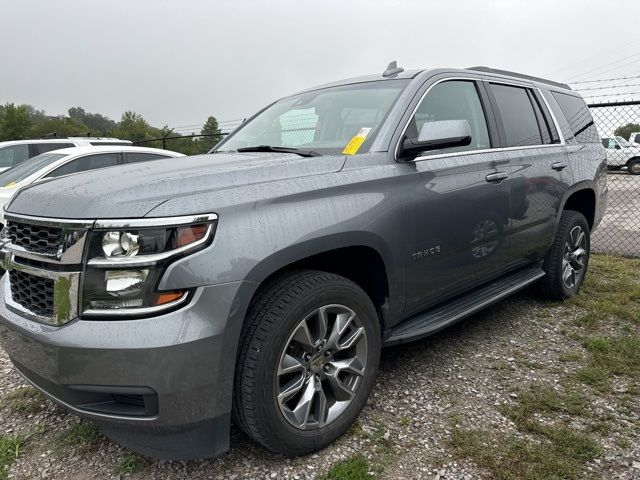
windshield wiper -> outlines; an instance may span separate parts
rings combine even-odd
[[[236,149],[237,152],[270,152],[291,153],[299,155],[303,157],[308,157],[321,156],[321,154],[317,152],[309,150],[303,150],[295,148],[289,147],[284,147],[265,145],[261,145],[257,146],[243,147]]]

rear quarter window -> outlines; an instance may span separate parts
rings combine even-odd
[[[582,98],[577,96],[552,91],[551,93],[555,99],[563,113],[576,140],[580,143],[600,143],[600,138],[598,132],[588,107]]]

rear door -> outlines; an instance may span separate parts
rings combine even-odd
[[[509,181],[511,191],[509,241],[511,263],[524,264],[542,258],[554,239],[558,213],[564,193],[572,182],[571,172],[565,147],[546,104],[540,92],[530,84],[487,81],[487,89],[496,114],[502,150],[500,156],[510,162],[512,175]]]
[[[432,85],[417,106],[406,127],[404,137],[414,138],[425,122],[445,120],[467,120],[471,128],[472,138],[471,145],[424,152],[414,160],[400,163],[399,167],[403,172],[404,189],[412,194],[406,208],[406,224],[409,228],[406,261],[407,314],[418,311],[432,304],[482,283],[504,269],[508,254],[505,232],[509,225],[509,185],[506,181],[510,173],[509,159],[498,159],[491,148],[497,139],[495,126],[486,95],[480,82],[473,79],[450,79]]]

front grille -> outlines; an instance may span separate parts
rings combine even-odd
[[[30,252],[42,254],[56,254],[61,243],[62,239],[62,229],[57,227],[44,226],[8,221],[7,226],[8,234],[12,244],[23,248]]]
[[[54,281],[52,280],[32,275],[16,270],[9,271],[9,278],[12,300],[31,312],[44,317],[53,317],[54,311]]]

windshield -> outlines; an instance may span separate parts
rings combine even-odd
[[[21,181],[45,167],[66,156],[65,154],[45,153],[27,160],[20,164],[0,174],[0,187],[10,186]]]
[[[616,136],[615,138],[616,140],[621,146],[626,147],[631,147],[631,144],[621,136]]]
[[[235,151],[242,148],[262,146],[293,148],[327,154],[340,154],[356,135],[364,136],[366,140],[353,153],[364,153],[368,150],[381,124],[401,92],[410,81],[402,79],[371,82],[331,87],[285,98],[270,106],[245,124],[235,133],[220,144],[216,151]]]

